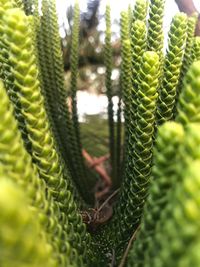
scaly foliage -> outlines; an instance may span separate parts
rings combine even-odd
[[[106,18],[106,22],[105,51],[105,56],[106,78],[105,82],[106,88],[106,92],[108,99],[108,113],[109,133],[109,137],[110,155],[110,159],[112,168],[112,175],[114,180],[115,178],[115,172],[114,174],[115,166],[115,157],[114,153],[115,149],[114,138],[115,138],[114,129],[114,121],[113,117],[114,113],[113,109],[112,92],[112,82],[111,78],[112,70],[112,56],[111,35],[111,22],[110,7],[108,4],[106,7],[106,15],[105,13]]]
[[[82,155],[82,146],[80,136],[80,129],[78,121],[77,106],[77,101],[76,97],[77,87],[78,67],[79,43],[79,38],[80,16],[79,3],[76,1],[74,8],[73,23],[71,50],[70,64],[71,68],[71,86],[70,90],[72,103],[72,118],[73,126],[72,124],[71,143],[71,152],[76,162],[74,163],[76,167],[76,175],[74,179],[76,183],[79,188],[79,190],[86,199],[90,199],[89,197],[90,187],[88,182],[87,175]],[[81,187],[79,186],[81,183]]]
[[[76,212],[77,208],[73,200],[73,197],[70,191],[69,182],[63,176],[64,173],[62,165],[56,152],[55,147],[49,128],[48,121],[43,105],[43,99],[40,92],[39,83],[37,79],[37,70],[35,62],[34,52],[31,45],[31,37],[28,26],[28,20],[20,10],[15,9],[7,11],[4,20],[7,26],[4,30],[10,50],[10,61],[12,65],[11,70],[15,79],[14,82],[20,95],[20,102],[22,106],[22,110],[27,126],[29,139],[32,144],[32,158],[35,163],[40,176],[47,184],[51,194],[60,208],[65,214],[62,219],[63,227],[66,221],[75,220],[77,224],[77,226],[81,224],[81,220],[80,215]],[[11,25],[16,24],[16,30],[13,34],[9,34]],[[80,241],[78,235],[73,243],[76,247]],[[76,227],[69,224],[69,232],[73,233],[72,226],[74,231]],[[70,210],[74,213],[69,218],[66,213]],[[24,53],[20,53],[23,49]]]
[[[151,0],[150,7],[148,25],[149,23],[148,29],[148,33],[147,46],[148,50],[151,50],[157,52],[159,56],[161,61],[162,61],[163,57],[163,37],[164,39],[163,32],[163,24],[164,8],[165,0]]]
[[[19,267],[40,267],[45,266],[50,267],[54,267],[56,262],[52,258],[52,249],[46,242],[44,235],[41,235],[37,215],[31,210],[27,204],[27,199],[25,193],[12,182],[7,178],[9,178],[6,174],[1,171],[0,188],[0,203],[1,213],[0,224],[1,228],[0,235],[0,240],[1,254],[0,263],[2,267],[10,267],[14,266]],[[15,252],[17,247],[17,253]]]
[[[123,102],[127,104],[126,105],[124,109],[124,115],[126,122],[128,118],[128,109],[129,111],[128,105],[130,93],[131,83],[130,85],[131,79],[131,50],[129,36],[130,18],[128,13],[126,12],[121,12],[120,24],[121,36],[122,43],[121,44],[121,60],[122,58],[120,77],[120,81],[118,109],[117,118],[118,116],[117,132],[116,139],[117,137],[116,148],[116,158],[117,176],[116,178],[118,182],[119,183],[115,182],[115,186],[117,185],[119,186],[121,171],[120,165],[121,161],[121,112],[122,98],[125,98]]]
[[[70,256],[72,252],[68,242],[69,238],[66,233],[67,225],[69,223],[66,219],[65,214],[61,212],[59,205],[54,202],[50,192],[47,192],[47,188],[45,183],[40,178],[34,165],[32,165],[32,159],[24,148],[20,134],[17,128],[17,124],[12,115],[12,108],[7,97],[1,82],[0,93],[2,103],[0,116],[1,120],[0,137],[0,163],[4,173],[13,181],[18,184],[23,190],[27,192],[28,202],[32,210],[37,211],[36,215],[39,216],[38,222],[39,222],[49,243],[54,251],[53,258],[60,262],[69,262],[69,259],[65,258],[63,254],[67,253]],[[64,223],[61,227],[61,220]],[[56,236],[52,233],[57,233],[57,236]],[[59,253],[60,250],[61,256]]]
[[[187,38],[186,45],[184,53],[184,56],[180,72],[179,83],[177,89],[177,93],[176,102],[177,100],[183,85],[183,79],[187,72],[190,65],[192,61],[191,60],[191,51],[193,48],[193,39],[196,26],[197,18],[197,14],[194,14],[194,15],[188,18],[187,27]]]
[[[199,114],[200,108],[200,78],[200,65],[199,61],[193,63],[184,80],[183,85],[183,89],[180,95],[180,96],[177,109],[178,111],[178,116],[177,114],[176,120],[184,125],[189,123],[192,122],[200,122],[200,112]]]
[[[145,205],[143,219],[142,217],[141,228],[136,241],[134,245],[129,254],[128,266],[144,266],[144,251],[148,251],[149,247],[151,247],[151,241],[153,237],[156,233],[156,228],[161,216],[160,211],[164,209],[168,203],[169,193],[171,189],[174,185],[176,181],[177,177],[176,171],[177,165],[180,159],[180,155],[177,152],[184,139],[184,131],[182,126],[177,123],[172,122],[168,122],[161,127],[159,129],[154,152],[154,164],[152,172],[151,187],[150,186],[149,196]]]
[[[105,59],[106,74],[105,79],[108,107],[109,142],[111,170],[108,174],[112,176],[112,188],[103,187],[108,194],[117,188],[120,196],[116,197],[117,190],[99,209],[92,209],[94,196],[89,179],[89,169],[84,164],[76,103],[78,64],[80,13],[77,1],[74,8],[74,15],[71,54],[71,86],[72,112],[68,106],[68,98],[64,84],[63,63],[56,11],[55,0],[43,0],[40,13],[38,0],[2,0],[0,4],[0,121],[0,230],[0,265],[4,267],[38,267],[42,266],[55,267],[123,266],[127,258],[127,266],[154,267],[180,266],[184,267],[200,265],[199,252],[200,240],[197,233],[200,229],[199,206],[200,132],[200,83],[200,37],[194,37],[196,15],[187,19],[183,13],[177,14],[172,21],[168,40],[168,49],[164,59],[163,42],[163,24],[164,0],[136,1],[134,11],[121,12],[121,59],[118,118],[117,133],[115,128],[112,98],[113,94],[111,77],[113,60],[112,55],[110,5],[106,6]],[[124,145],[121,141],[121,123],[122,101],[124,106],[125,128]],[[131,241],[137,233],[136,240],[131,247],[128,259],[126,250],[131,246]],[[86,207],[86,202],[91,204],[89,210],[79,210]],[[114,194],[116,198],[112,212],[111,204]],[[164,122],[175,118],[176,122]],[[122,158],[121,142],[124,146]],[[187,251],[183,248],[187,243]],[[98,199],[101,204],[104,199]]]
[[[109,245],[110,249],[115,249],[116,255],[119,259],[125,247],[128,238],[133,231],[138,227],[142,213],[142,209],[147,195],[149,181],[151,170],[152,152],[155,114],[155,107],[157,95],[158,77],[159,62],[158,55],[154,52],[145,52],[142,59],[141,69],[138,76],[141,82],[138,89],[138,103],[139,103],[136,115],[136,124],[137,126],[135,134],[132,134],[133,130],[132,127],[135,127],[135,123],[130,122],[130,131],[128,148],[127,153],[127,158],[125,166],[124,178],[122,183],[120,197],[115,210],[115,214],[111,222],[110,229],[106,227],[104,235],[108,235],[111,240]]]
[[[144,21],[142,22],[146,23],[147,15],[148,1],[146,0],[136,0],[135,6],[133,12],[133,17],[132,22],[135,22],[137,20]]]
[[[183,56],[186,37],[187,16],[181,13],[176,15],[173,19],[170,30],[169,35],[168,51],[164,61],[163,74],[161,85],[159,89],[159,95],[157,105],[157,110],[156,115],[157,119],[156,121],[157,125],[159,125],[166,121],[173,119],[173,111],[174,109],[178,83],[182,61]]]
[[[150,249],[146,251],[143,263],[146,266],[170,266],[167,264],[181,266],[191,266],[187,263],[195,261],[199,258],[197,257],[192,258],[196,250],[196,244],[199,244],[199,239],[197,233],[200,226],[198,216],[199,218],[199,211],[198,207],[199,203],[198,195],[199,187],[199,180],[198,171],[200,166],[199,163],[199,138],[198,133],[200,129],[198,125],[189,125],[186,129],[185,140],[179,150],[179,154],[181,158],[176,167],[177,180],[176,183],[178,185],[173,187],[168,196],[168,203],[161,213],[161,217],[156,228],[156,234],[152,237]],[[187,242],[187,244],[189,253],[185,253],[183,248]],[[159,254],[157,252],[157,247],[161,248]],[[182,152],[187,152],[188,153],[183,156]],[[177,154],[177,151],[173,152]]]

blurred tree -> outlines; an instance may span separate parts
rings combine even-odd
[[[100,42],[99,37],[100,33],[97,30],[97,26],[99,22],[98,8],[100,4],[100,0],[88,0],[87,5],[87,10],[81,13],[80,41],[80,53],[79,64],[84,65],[88,63],[103,63],[103,56],[101,52],[102,49],[99,49],[99,53],[96,52],[96,49],[100,46]],[[73,8],[71,5],[67,10],[66,15],[69,27],[68,32],[66,29],[66,36],[63,43],[63,52],[65,69],[68,70],[70,65],[69,58],[69,50],[71,45],[70,41],[71,29],[73,23],[72,19],[73,15]]]

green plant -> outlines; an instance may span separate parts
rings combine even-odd
[[[167,53],[163,52],[163,32],[162,25],[165,0],[137,1],[133,12],[130,7],[127,11],[121,13],[121,63],[118,113],[117,125],[113,119],[112,60],[110,6],[106,7],[105,61],[106,71],[105,82],[108,100],[108,117],[111,185],[104,187],[110,195],[101,207],[95,210],[93,189],[96,179],[85,163],[82,153],[81,130],[78,119],[76,97],[77,87],[79,35],[79,7],[77,1],[74,8],[74,18],[71,53],[71,73],[70,94],[67,96],[64,80],[63,66],[55,5],[55,0],[42,0],[42,15],[38,8],[38,0],[1,0],[0,7],[0,150],[0,261],[1,267],[80,266],[136,266],[140,267],[161,266],[179,266],[184,267],[199,266],[200,262],[199,254],[200,244],[198,233],[200,229],[199,195],[200,187],[199,171],[200,167],[200,60],[200,38],[194,36],[196,15],[189,18],[183,13],[176,14],[171,24]],[[124,106],[124,135],[122,135],[122,101]],[[68,106],[67,97],[72,99],[72,112]],[[119,192],[111,208],[109,202]],[[149,5],[149,18],[147,23],[147,13]],[[183,248],[187,243],[187,251]]]

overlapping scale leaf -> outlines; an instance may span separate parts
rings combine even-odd
[[[193,46],[193,42],[194,34],[196,26],[197,18],[197,14],[193,14],[195,15],[189,17],[188,19],[187,26],[187,38],[185,50],[184,54],[183,61],[181,68],[180,76],[179,78],[179,82],[177,90],[177,100],[180,93],[182,89],[184,76],[185,76],[187,72],[189,67],[193,62],[191,62],[191,51]]]
[[[78,1],[76,1],[74,7],[73,21],[72,38],[71,42],[70,61],[71,78],[70,85],[70,90],[72,105],[72,124],[71,143],[72,141],[71,147],[72,155],[74,158],[74,164],[76,171],[76,175],[74,178],[76,184],[80,191],[82,196],[87,200],[88,198],[92,203],[92,197],[90,197],[90,190],[91,190],[84,162],[82,155],[82,147],[80,129],[78,118],[77,103],[77,85],[78,71],[79,49],[79,39],[80,17],[80,10],[79,6]]]
[[[46,182],[51,193],[55,200],[55,203],[60,206],[61,210],[65,212],[62,223],[65,224],[66,220],[68,220],[67,230],[71,237],[71,241],[74,247],[82,254],[86,254],[86,242],[89,242],[89,237],[86,233],[86,229],[82,222],[72,195],[69,189],[69,185],[67,181],[63,176],[63,170],[62,163],[59,158],[55,149],[55,145],[50,131],[48,119],[45,112],[43,98],[41,94],[38,79],[38,75],[31,39],[30,29],[27,27],[28,23],[28,20],[21,10],[14,9],[7,12],[4,17],[6,38],[10,48],[10,61],[12,64],[12,72],[15,78],[14,83],[18,89],[22,106],[24,116],[26,121],[30,139],[32,143],[32,156],[40,175]],[[11,25],[17,25],[15,32],[11,31]]]
[[[135,126],[135,121],[133,124],[132,113],[130,116],[130,129],[134,126],[135,134],[130,133],[129,138],[129,142],[127,148],[127,159],[125,167],[124,179],[121,190],[120,198],[115,210],[115,214],[111,223],[113,224],[113,231],[116,233],[112,237],[114,241],[114,246],[117,257],[120,258],[121,254],[124,249],[127,242],[139,224],[143,210],[143,206],[147,196],[149,180],[151,172],[153,139],[152,138],[154,133],[155,111],[157,94],[158,78],[159,60],[158,55],[154,52],[145,52],[143,58],[139,75],[140,84],[138,88],[138,98],[137,96],[138,106],[136,116],[136,129]]]
[[[36,41],[39,60],[38,59],[40,70],[40,79],[42,91],[45,98],[45,105],[57,145],[71,173],[74,180],[76,176],[79,176],[77,172],[76,163],[79,160],[72,155],[74,141],[72,133],[72,125],[67,104],[67,98],[64,83],[63,63],[60,42],[60,38],[58,30],[58,26],[55,7],[55,0],[48,1],[44,0],[42,3],[42,10],[43,16],[40,16],[38,6],[38,1],[34,0],[35,9],[34,14]]]
[[[163,41],[164,37],[163,32],[163,22],[164,10],[165,0],[151,0],[150,3],[149,17],[148,22],[148,33],[147,46],[148,50],[151,50],[157,52],[159,56],[161,61],[162,61],[163,57]]]
[[[24,119],[21,113],[21,105],[19,101],[18,97],[16,93],[15,86],[13,83],[14,78],[11,72],[9,58],[9,53],[8,48],[5,42],[4,32],[3,28],[4,26],[2,18],[4,14],[5,10],[9,9],[17,5],[14,1],[11,1],[5,0],[1,2],[0,7],[0,18],[1,16],[0,25],[0,62],[1,60],[0,67],[0,76],[4,81],[5,86],[9,96],[15,107],[15,116],[18,121],[18,126],[22,134],[23,139],[27,150],[31,151],[31,144],[28,139],[27,136],[27,130],[26,128]]]
[[[179,13],[172,19],[171,27],[169,33],[168,50],[164,62],[163,74],[162,81],[161,85],[159,89],[159,94],[157,103],[156,120],[157,125],[159,125],[166,121],[173,119],[173,111],[175,106],[176,98],[177,88],[182,62],[184,51],[185,44],[187,31],[187,16],[183,13]]]
[[[26,195],[15,183],[10,181],[8,176],[0,169],[0,207],[1,211],[0,222],[0,246],[1,250],[0,265],[3,267],[41,267],[45,265],[47,267],[56,267],[56,262],[52,256],[53,249],[46,241],[44,235],[41,235],[41,227],[38,222],[38,216],[28,205]]]
[[[191,261],[191,255],[185,252],[184,248],[187,243],[188,252],[194,253],[193,249],[193,245],[199,243],[198,234],[200,226],[198,216],[199,197],[200,182],[198,173],[200,166],[200,139],[199,134],[200,126],[197,122],[193,124],[188,124],[185,129],[185,136],[183,144],[180,147],[178,152],[180,156],[180,160],[177,164],[176,170],[177,176],[177,180],[169,194],[167,208],[162,210],[161,218],[156,229],[157,230],[154,238],[152,238],[152,243],[150,249],[145,256],[145,264],[148,262],[147,266],[165,266],[174,265],[181,266],[182,260]],[[159,246],[160,250],[159,257],[157,254],[157,248]]]
[[[109,139],[110,157],[111,167],[112,165],[113,179],[115,176],[115,172],[114,174],[115,168],[115,147],[114,138],[115,134],[114,127],[114,121],[113,117],[114,115],[113,106],[112,95],[113,97],[112,86],[112,82],[111,78],[112,70],[112,56],[111,35],[111,10],[110,5],[106,5],[106,12],[105,16],[106,22],[105,43],[104,52],[104,62],[106,69],[106,75],[105,80],[106,92],[108,100],[108,115],[109,135]]]
[[[190,122],[200,122],[200,61],[197,61],[193,63],[185,77],[183,84],[183,89],[180,95],[177,110],[177,115],[176,120],[184,125],[188,124]]]
[[[132,57],[132,84],[131,93],[133,100],[135,95],[135,103],[133,107],[132,105],[132,109],[134,108],[136,112],[137,106],[137,100],[136,96],[138,88],[138,81],[137,76],[140,70],[140,66],[142,58],[143,55],[146,49],[146,41],[147,35],[146,37],[147,32],[145,23],[139,20],[136,20],[132,25],[131,37]]]
[[[130,105],[131,85],[131,43],[129,37],[128,20],[128,16],[126,12],[121,12],[121,22],[120,20],[121,28],[121,59],[122,57],[121,70],[120,79],[121,93],[124,104],[124,112],[125,124],[124,153],[124,158],[126,154],[126,147],[128,140],[128,132],[127,128],[128,128],[129,115]]]
[[[133,12],[133,15],[132,22],[135,22],[137,20],[144,21],[142,22],[146,23],[147,17],[148,1],[146,0],[136,0]]]
[[[180,146],[184,141],[184,132],[183,128],[180,124],[172,122],[168,122],[158,129],[158,135],[156,141],[156,146],[154,152],[154,163],[152,173],[152,178],[149,193],[146,204],[145,203],[144,213],[141,224],[141,228],[137,236],[137,238],[129,254],[128,262],[128,266],[135,266],[140,267],[144,266],[144,259],[145,251],[147,251],[151,245],[151,241],[154,236],[156,232],[157,223],[159,222],[162,210],[167,206],[169,199],[169,194],[172,187],[176,184],[177,174],[177,165],[180,160],[180,156],[178,152]]]
[[[121,170],[121,144],[122,144],[121,140],[122,120],[121,122],[122,104],[122,98],[124,102],[124,116],[126,121],[127,121],[128,111],[128,105],[129,97],[131,86],[130,81],[131,83],[131,49],[129,37],[130,19],[130,14],[124,11],[121,12],[120,23],[121,45],[121,58],[122,60],[120,74],[120,79],[119,98],[117,115],[118,121],[117,125],[116,146],[116,162],[117,176],[115,182],[115,187],[120,184]],[[126,141],[127,135],[127,130],[125,133],[125,143],[128,141]],[[124,154],[125,152],[125,144],[124,145]]]
[[[159,254],[155,253],[154,257],[149,256],[149,266],[175,266],[183,266],[187,263],[196,263],[195,266],[199,265],[198,256],[193,257],[193,255],[198,254],[197,250],[200,242],[198,234],[200,227],[199,199],[200,185],[199,175],[200,161],[192,161],[188,169],[182,169],[182,184],[176,188],[171,196],[169,204],[167,208],[163,213],[160,223],[160,227],[157,228],[157,232],[155,238],[155,243],[154,248],[159,246]],[[185,246],[187,243],[187,250],[185,254]],[[192,266],[190,264],[185,266]]]
[[[189,63],[190,63],[189,67],[194,61],[196,61],[200,60],[200,38],[199,36],[195,36],[197,37],[194,37],[192,41],[194,42],[192,43],[193,45],[191,49],[191,53]]]
[[[19,132],[17,128],[17,124],[12,115],[13,110],[9,102],[9,101],[1,81],[0,88],[1,105],[0,114],[1,123],[0,128],[0,161],[3,172],[26,192],[28,198],[28,202],[32,210],[34,209],[38,216],[38,220],[49,243],[53,249],[53,256],[58,262],[62,262],[68,264],[70,260],[70,255],[74,255],[68,241],[72,238],[66,232],[68,223],[69,223],[65,216],[61,211],[59,205],[54,202],[51,194],[47,193],[47,189],[45,183],[40,178],[34,166],[32,165],[31,158],[25,149]],[[62,223],[64,218],[65,222],[64,229]],[[65,257],[67,253],[68,257]]]

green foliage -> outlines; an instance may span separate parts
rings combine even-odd
[[[151,185],[149,192],[149,196],[144,209],[144,213],[141,224],[141,228],[136,241],[130,253],[128,262],[128,266],[146,266],[144,262],[144,251],[148,251],[151,246],[151,241],[156,233],[156,229],[161,217],[161,211],[165,208],[168,203],[169,196],[168,196],[171,189],[175,183],[177,178],[177,165],[180,160],[180,155],[175,153],[179,148],[184,141],[184,131],[182,126],[177,123],[172,122],[168,122],[159,128],[158,135],[156,141],[156,145],[154,151],[154,164],[152,172]]]
[[[19,267],[39,267],[44,266],[51,267],[55,266],[56,261],[52,259],[53,250],[47,243],[43,234],[41,234],[41,229],[39,225],[37,215],[28,206],[26,197],[25,193],[12,182],[8,178],[7,174],[1,172],[0,187],[0,203],[1,213],[0,224],[1,228],[0,233],[0,242],[1,254],[0,263],[2,267],[10,267],[14,266]]]
[[[142,209],[147,193],[150,175],[152,156],[152,152],[154,128],[155,116],[154,116],[156,105],[158,81],[158,76],[159,62],[157,54],[153,52],[145,52],[143,56],[140,70],[138,74],[138,79],[140,83],[138,87],[137,98],[138,103],[140,103],[137,108],[136,114],[130,113],[129,128],[129,137],[128,142],[124,176],[119,204],[117,207],[116,207],[120,224],[123,220],[124,229],[121,229],[121,242],[123,243],[127,240],[127,236],[135,229],[136,229],[142,213]]]
[[[200,262],[199,254],[200,244],[198,233],[200,229],[199,197],[200,183],[199,177],[200,161],[200,98],[200,37],[193,37],[197,15],[188,18],[180,12],[172,19],[167,52],[163,54],[163,26],[164,0],[136,1],[135,8],[121,13],[121,57],[120,80],[117,128],[114,119],[113,104],[112,100],[113,92],[111,76],[113,59],[112,55],[110,5],[106,6],[105,59],[106,74],[105,78],[106,92],[108,99],[108,133],[103,132],[103,124],[99,124],[97,131],[102,132],[110,153],[110,175],[112,179],[111,192],[119,187],[119,194],[113,208],[113,215],[109,222],[104,221],[104,225],[97,227],[106,216],[104,209],[109,208],[109,200],[101,211],[94,213],[95,209],[83,210],[88,205],[92,209],[94,197],[92,185],[88,173],[92,173],[86,165],[82,156],[82,143],[78,119],[76,98],[77,88],[80,14],[78,2],[75,3],[71,51],[71,70],[70,95],[72,102],[72,112],[68,106],[66,89],[64,84],[63,65],[59,33],[56,13],[55,0],[42,0],[42,16],[36,0],[13,1],[2,0],[0,4],[0,122],[0,266],[5,267],[41,267],[118,266],[122,259],[121,267],[126,260],[127,266],[154,267],[178,266],[182,267],[199,266]],[[137,236],[131,248],[127,260],[123,258],[127,246],[133,238],[133,234]],[[125,130],[123,137],[121,120],[122,108],[124,106]],[[88,123],[81,128],[86,132],[90,131]],[[83,136],[83,144],[87,146],[87,137]],[[85,226],[85,216],[90,227]],[[92,145],[96,146],[96,138]],[[167,122],[175,119],[176,122]]]
[[[112,82],[111,78],[112,70],[112,56],[111,35],[111,22],[110,7],[108,4],[106,7],[106,15],[105,13],[106,21],[105,44],[104,54],[106,71],[106,81],[105,79],[106,92],[108,99],[108,116],[109,132],[109,136],[110,156],[110,162],[111,162],[113,178],[115,179],[115,156],[114,151],[115,153],[115,148],[114,137],[115,139],[114,123],[113,114],[114,116],[112,97],[113,96],[112,89]]]
[[[147,44],[148,50],[151,50],[157,52],[159,56],[161,61],[162,61],[163,55],[163,38],[164,40],[163,31],[163,24],[164,8],[165,0],[151,0],[150,6],[148,25],[149,23],[148,30],[148,35]]]
[[[172,190],[168,194],[168,202],[166,207],[161,210],[161,217],[156,228],[156,234],[152,236],[151,243],[146,251],[143,263],[146,266],[167,266],[172,265],[175,261],[177,266],[190,266],[191,262],[194,262],[197,267],[199,264],[198,257],[192,257],[196,252],[196,246],[199,242],[199,238],[197,234],[199,227],[199,211],[198,207],[199,200],[197,196],[199,195],[199,176],[197,170],[199,167],[199,138],[198,134],[199,130],[199,125],[191,125],[186,128],[185,139],[178,152],[181,161],[177,162],[176,169],[176,179],[174,181]],[[185,154],[187,150],[187,155],[185,161],[183,158],[183,153]],[[186,243],[188,252],[185,256],[185,249]],[[159,254],[156,252],[159,246]],[[138,267],[142,265],[134,265]],[[178,184],[180,186],[174,186]]]
[[[194,15],[188,18],[187,27],[187,37],[186,46],[185,48],[183,60],[180,72],[179,83],[177,89],[177,93],[176,102],[177,100],[183,85],[183,79],[188,70],[189,67],[194,60],[191,58],[191,54],[194,46],[193,44],[194,34],[196,26],[197,18],[197,14],[194,14]]]
[[[122,98],[124,102],[125,106],[124,108],[125,128],[126,134],[125,136],[126,140],[124,140],[125,144],[124,145],[124,154],[126,149],[126,145],[128,141],[128,125],[127,123],[129,119],[130,102],[131,88],[131,43],[129,37],[128,18],[128,14],[125,12],[121,12],[121,57],[122,61],[121,66],[120,87]]]
[[[173,119],[173,111],[174,109],[178,83],[182,61],[183,56],[186,37],[187,16],[181,13],[176,15],[173,19],[170,30],[169,34],[169,38],[168,49],[164,62],[163,73],[161,85],[159,89],[160,90],[157,105],[157,110],[156,114],[157,118],[156,124],[159,125],[166,121]]]
[[[133,12],[133,17],[132,22],[136,22],[134,21],[139,20],[145,22],[146,22],[147,16],[148,1],[146,0],[136,0],[135,6]]]
[[[200,98],[199,100],[200,94],[199,92],[200,88],[200,65],[199,61],[193,63],[190,69],[185,77],[183,85],[183,89],[180,96],[177,109],[178,110],[178,114],[176,118],[177,121],[182,123],[183,125],[187,124],[191,122],[200,122],[200,116],[199,112],[200,106],[199,107]]]
[[[74,6],[73,25],[72,35],[71,50],[70,64],[71,74],[71,86],[70,90],[72,103],[72,119],[73,123],[71,132],[71,136],[70,140],[71,144],[71,151],[72,155],[76,161],[76,174],[74,178],[78,186],[80,191],[85,198],[86,199],[91,199],[87,196],[90,192],[90,188],[88,182],[87,175],[84,164],[82,156],[82,146],[80,136],[80,130],[78,121],[77,106],[77,101],[76,97],[77,87],[78,67],[79,49],[79,36],[80,18],[80,14],[79,5],[77,1]],[[80,183],[84,186],[79,187]]]

